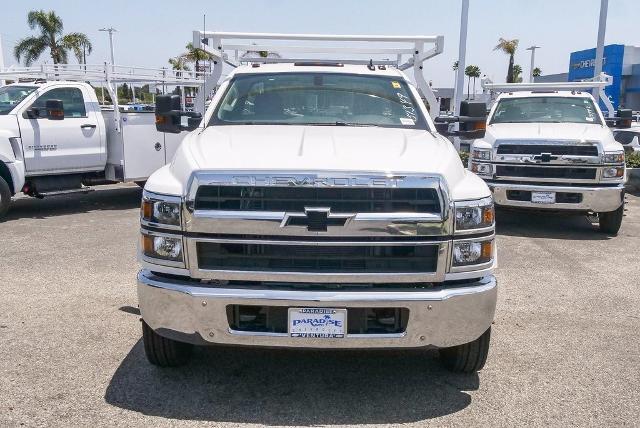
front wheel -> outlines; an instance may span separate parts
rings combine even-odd
[[[460,373],[473,373],[480,370],[484,367],[488,355],[490,340],[491,328],[489,328],[477,339],[471,342],[453,347],[440,349],[440,357],[445,367],[453,372]]]
[[[161,367],[175,367],[184,365],[189,361],[192,349],[192,345],[186,343],[180,342],[163,337],[157,334],[146,322],[142,321],[143,339],[145,354],[150,363]]]
[[[0,219],[2,219],[8,212],[11,201],[11,190],[8,184],[4,179],[4,178],[0,176]]]
[[[617,234],[621,226],[622,221],[624,212],[624,202],[619,208],[614,211],[598,213],[599,228],[601,232],[608,234],[615,235]]]

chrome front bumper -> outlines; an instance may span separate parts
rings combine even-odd
[[[496,205],[527,208],[558,210],[567,210],[601,212],[608,212],[613,211],[620,207],[624,200],[624,183],[614,187],[585,187],[549,185],[538,185],[510,184],[495,182],[493,183],[487,183],[493,194],[494,200]],[[507,198],[507,190],[530,191],[578,193],[582,195],[582,201],[579,203],[559,203],[549,204],[533,203],[530,201],[511,200]]]
[[[497,295],[497,282],[494,276],[487,276],[463,287],[431,291],[307,291],[217,287],[192,281],[184,281],[158,276],[147,270],[141,270],[138,275],[138,294],[140,310],[144,321],[160,335],[177,340],[197,344],[218,344],[302,348],[392,348],[433,346],[438,347],[449,347],[473,341],[489,328],[494,318]],[[230,329],[226,307],[237,304],[267,306],[345,308],[370,307],[403,307],[409,309],[409,317],[406,332],[397,334],[349,334],[343,339],[292,338],[286,333],[241,332]]]

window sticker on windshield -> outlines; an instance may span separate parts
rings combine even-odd
[[[400,89],[401,87],[400,83],[396,81],[392,81],[391,84],[394,89]]]
[[[404,110],[406,117],[414,121],[417,121],[417,113],[410,98],[402,93],[398,92],[396,94]]]
[[[586,114],[585,120],[592,122],[595,120],[595,112],[593,108],[593,104],[588,100],[587,99],[583,100],[585,111],[586,109]]]
[[[408,126],[412,126],[415,125],[415,121],[413,119],[405,118],[399,118],[400,121],[402,125]]]

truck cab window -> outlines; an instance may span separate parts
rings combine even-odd
[[[35,90],[37,88],[34,86],[6,86],[1,88],[0,89],[0,115],[6,115],[12,111],[14,107]]]
[[[58,99],[63,102],[64,113],[65,118],[75,118],[86,117],[86,110],[82,91],[78,88],[55,88],[38,97],[31,107],[44,108],[47,100]]]

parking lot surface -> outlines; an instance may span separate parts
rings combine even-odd
[[[488,364],[478,375],[453,375],[440,368],[435,351],[303,351],[209,348],[197,351],[189,367],[164,370],[147,364],[143,350],[135,286],[140,190],[133,185],[106,186],[90,194],[40,200],[19,198],[0,228],[0,426],[64,426],[331,425],[375,425],[499,426],[634,425],[640,422],[640,275],[638,271],[640,248],[640,197],[628,194],[626,215],[619,236],[612,238],[600,234],[586,218],[498,210],[499,298]]]

